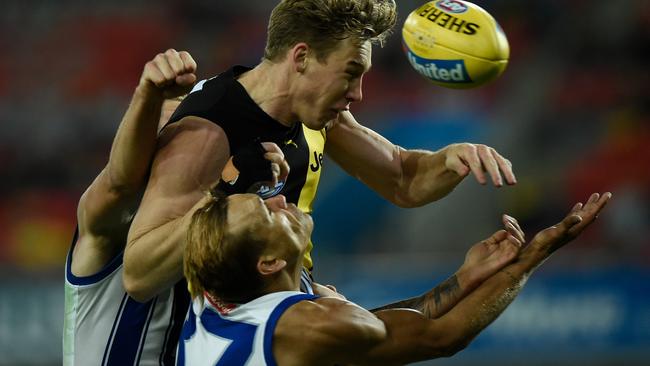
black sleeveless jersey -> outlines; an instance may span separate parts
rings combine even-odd
[[[194,116],[206,119],[220,126],[227,135],[231,155],[236,154],[238,150],[258,138],[263,142],[274,142],[281,148],[290,167],[290,172],[286,182],[280,193],[286,196],[288,202],[296,204],[303,212],[311,213],[322,166],[324,145],[326,138],[325,129],[318,131],[312,130],[297,122],[293,127],[286,127],[268,115],[254,102],[245,89],[236,79],[241,74],[251,69],[241,66],[236,66],[212,78],[200,81],[182,102],[170,119],[170,123],[176,122],[187,116]],[[310,243],[305,260],[305,266],[310,269],[312,265],[309,253],[312,247]]]

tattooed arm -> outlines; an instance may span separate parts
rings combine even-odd
[[[475,289],[484,281],[513,260],[517,255],[512,246],[504,244],[503,240],[507,235],[511,235],[524,243],[524,235],[517,222],[511,217],[504,214],[503,219],[505,229],[496,233],[491,237],[474,245],[468,250],[464,263],[456,273],[431,290],[422,295],[390,304],[371,310],[371,312],[377,312],[382,310],[398,308],[407,308],[419,311],[428,318],[435,319],[445,314],[461,300]]]
[[[417,310],[421,312],[428,318],[435,319],[444,314],[459,301],[470,291],[467,286],[460,287],[458,279],[458,275],[455,274],[428,292],[423,295],[404,300],[389,304],[370,310],[372,313],[388,309],[403,308],[407,308]]]

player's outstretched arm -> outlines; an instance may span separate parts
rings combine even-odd
[[[593,194],[585,205],[577,204],[560,223],[538,233],[520,253],[516,260],[494,274],[444,315],[437,319],[430,319],[418,311],[403,309],[384,310],[373,314],[339,298],[322,298],[309,302],[301,302],[291,308],[281,317],[275,332],[274,354],[279,362],[282,357],[304,360],[304,364],[323,364],[396,365],[453,355],[464,348],[475,336],[500,315],[518,294],[530,274],[554,252],[575,238],[596,218],[610,198],[612,194]],[[509,241],[508,245],[517,246],[519,240],[510,234],[501,241]],[[295,348],[299,340],[304,347]]]
[[[426,317],[432,319],[438,318],[446,313],[465,297],[496,272],[515,260],[524,241],[524,234],[516,220],[509,216],[503,215],[504,230],[500,230],[487,239],[473,245],[467,252],[464,263],[454,275],[423,295],[380,307],[370,311],[375,312],[383,310],[399,308],[407,308],[419,311]],[[510,240],[505,240],[510,236]]]
[[[503,157],[494,149],[486,145],[466,143],[453,144],[435,152],[420,150],[407,150],[395,145],[375,132],[359,124],[349,112],[342,112],[337,120],[328,131],[327,153],[345,170],[351,175],[357,178],[388,200],[401,207],[417,207],[442,198],[448,194],[471,172],[480,184],[487,184],[488,178],[499,188],[505,184],[515,184],[516,180],[510,161]]]
[[[158,129],[163,103],[173,104],[170,99],[188,92],[196,80],[196,63],[186,51],[178,52],[171,49],[159,54],[146,64],[130,104],[119,126],[113,142],[108,163],[102,171],[81,197],[77,211],[79,231],[79,237],[73,254],[72,269],[74,274],[83,276],[95,273],[124,246],[130,215],[144,186],[147,174],[155,149]]]
[[[516,260],[499,271],[485,281],[475,290],[439,319],[429,320],[420,313],[401,310],[389,310],[376,313],[377,317],[383,321],[386,326],[388,338],[368,353],[367,364],[399,364],[452,355],[461,350],[479,333],[500,315],[518,294],[532,272],[557,250],[578,236],[586,227],[592,223],[611,197],[611,193],[593,194],[584,206],[579,202],[561,222],[538,233],[533,239],[520,253]],[[512,241],[512,237],[508,236],[505,240]]]

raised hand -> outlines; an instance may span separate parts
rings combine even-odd
[[[540,251],[543,255],[548,256],[577,237],[596,219],[611,197],[611,193],[607,192],[602,195],[598,193],[593,193],[584,205],[580,202],[576,204],[561,222],[542,231],[536,235],[528,246],[531,250]]]
[[[517,181],[512,169],[512,165],[510,161],[502,156],[494,148],[481,144],[460,143],[449,145],[446,149],[446,158],[445,163],[446,167],[463,177],[467,175],[471,172],[480,184],[486,184],[487,180],[485,175],[486,171],[495,186],[499,187],[503,186],[503,179],[509,185],[514,185]]]
[[[466,254],[465,261],[458,272],[463,273],[472,285],[477,285],[491,276],[516,258],[524,241],[524,234],[515,218],[504,214],[502,219],[505,229],[498,231],[488,238],[472,246]]]
[[[166,99],[170,99],[187,94],[192,88],[197,79],[195,74],[197,67],[196,63],[188,52],[184,51],[179,52],[173,49],[169,49],[165,52],[157,55],[145,65],[138,87],[147,93],[162,93],[161,96]]]

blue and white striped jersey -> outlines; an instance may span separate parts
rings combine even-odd
[[[117,256],[95,275],[84,277],[75,277],[71,271],[71,255],[74,248],[74,243],[69,252],[66,264],[64,333],[63,338],[63,364],[67,366],[82,366],[173,365],[175,357],[175,351],[183,320],[189,306],[189,296],[184,280],[146,303],[139,303],[127,295],[122,283],[123,265],[123,252]]]
[[[258,298],[245,304],[237,305],[230,304],[225,305],[212,302],[208,297],[204,297],[202,302],[196,298],[191,307],[182,330],[177,353],[177,365],[182,366],[208,366],[277,366],[273,354],[273,334],[280,316],[291,306],[301,301],[314,299],[318,296],[294,291],[272,293]]]

